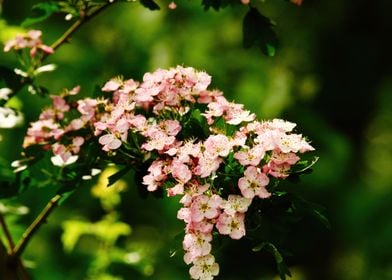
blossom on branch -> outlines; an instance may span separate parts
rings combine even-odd
[[[169,197],[179,195],[182,206],[177,213],[177,218],[184,222],[185,237],[183,241],[184,261],[191,266],[189,273],[192,278],[206,280],[218,275],[219,267],[213,255],[212,240],[215,234],[227,236],[233,239],[241,239],[247,232],[245,220],[249,210],[254,211],[254,203],[269,199],[276,194],[275,188],[278,181],[288,177],[301,162],[301,154],[315,150],[302,135],[294,132],[296,124],[283,120],[257,121],[255,114],[245,110],[243,105],[228,101],[219,90],[208,90],[211,78],[207,73],[197,71],[190,67],[179,66],[167,70],[163,69],[145,74],[141,83],[117,77],[106,82],[102,88],[102,96],[96,99],[90,98],[74,100],[79,88],[64,92],[58,96],[52,96],[53,105],[42,112],[38,121],[31,124],[26,136],[24,146],[38,145],[52,153],[51,162],[62,169],[76,163],[81,164],[84,159],[96,158],[96,166],[89,166],[89,170],[109,162],[129,165],[134,168],[141,179],[141,185],[149,192],[164,190]],[[90,149],[95,154],[87,154]]]

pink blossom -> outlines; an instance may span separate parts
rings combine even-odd
[[[118,149],[121,146],[122,142],[117,137],[112,134],[105,134],[99,138],[99,143],[104,146],[103,147],[102,150],[107,151]]]
[[[58,119],[63,119],[64,117],[64,112],[68,112],[70,109],[70,107],[62,97],[52,95],[51,97],[53,101],[53,107],[55,110],[57,114]]]
[[[265,153],[264,148],[260,145],[256,145],[250,149],[237,152],[234,154],[234,158],[238,160],[240,164],[245,166],[250,165],[257,166],[264,157]]]
[[[50,54],[54,52],[54,50],[50,47],[46,45],[42,44],[41,38],[42,32],[38,30],[30,30],[27,34],[23,35],[18,35],[13,39],[12,39],[5,43],[4,51],[7,52],[13,49],[17,51],[21,49],[28,48],[30,48],[30,54],[33,58],[35,56],[38,50],[42,50],[45,53]]]
[[[169,188],[167,188],[167,195],[170,196],[168,197],[177,195],[181,194],[184,194],[184,184],[180,182],[178,183],[173,187]]]
[[[123,83],[121,79],[119,78],[114,78],[105,83],[101,90],[107,92],[115,91],[121,87]]]
[[[203,221],[197,222],[191,221],[187,223],[186,231],[189,232],[190,232],[211,233],[213,229],[215,222],[215,220],[205,219],[201,220]]]
[[[226,214],[233,216],[237,212],[241,213],[245,213],[250,205],[252,201],[252,199],[246,198],[242,196],[238,195],[234,195],[230,194],[227,200],[223,200],[220,207],[223,209]]]
[[[160,123],[160,127],[161,127],[163,131],[167,133],[167,135],[174,136],[178,134],[181,130],[181,126],[179,122],[176,120],[166,120],[161,122]]]
[[[263,169],[265,169],[267,173],[277,178],[285,178],[289,176],[289,173],[291,166],[289,163],[284,163],[278,164],[273,161],[272,161]]]
[[[203,104],[208,104],[214,101],[216,97],[221,96],[224,94],[220,91],[216,90],[208,91],[210,90],[204,90],[199,92],[199,96],[197,100],[198,103]]]
[[[165,169],[164,162],[160,160],[154,160],[148,169],[149,173],[149,174],[144,176],[143,179],[143,185],[147,185],[147,189],[150,191],[155,191],[162,183],[166,178],[166,174]]]
[[[79,136],[75,136],[77,137],[73,138],[72,142],[71,147],[72,152],[76,154],[77,153],[79,153],[80,149],[80,148],[84,143],[85,142],[83,138]]]
[[[209,176],[218,169],[220,165],[223,161],[220,157],[217,157],[213,158],[207,154],[203,154],[199,157],[198,161],[198,165],[194,168],[194,173],[202,178],[205,178]]]
[[[296,126],[296,124],[285,120],[279,119],[273,119],[272,121],[266,122],[265,123],[266,125],[272,129],[276,129],[285,132],[291,132]]]
[[[191,209],[187,207],[183,207],[182,209],[181,207],[177,213],[177,218],[181,220],[184,220],[187,224],[192,222],[192,216]]]
[[[141,148],[142,148],[148,151],[156,150],[161,151],[166,147],[166,148],[172,144],[173,144],[176,139],[174,136],[169,136],[164,132],[160,130],[153,128],[150,129],[146,131],[146,133],[149,137],[149,141],[148,139],[147,142],[142,144]]]
[[[270,160],[272,161],[276,164],[281,164],[286,163],[290,165],[297,163],[300,158],[294,153],[284,153],[277,151],[273,151]]]
[[[89,98],[84,98],[86,99],[80,100],[78,102],[78,106],[77,108],[78,110],[82,115],[81,119],[86,122],[90,121],[95,115],[95,108],[98,102],[97,101],[97,100]]]
[[[244,173],[245,176],[239,179],[238,183],[238,187],[239,187],[243,196],[247,198],[251,199],[255,196],[262,198],[267,198],[272,195],[266,190],[265,186],[267,186],[269,182],[269,178],[263,173],[259,172],[257,168],[253,166],[248,166]]]
[[[254,120],[255,118],[255,114],[249,112],[251,111],[243,110],[243,105],[241,104],[230,103],[226,111],[225,121],[226,120],[228,124],[234,125],[238,125],[243,122],[249,122]]]
[[[210,254],[197,258],[193,263],[195,264],[190,268],[189,272],[192,279],[208,280],[212,280],[213,278],[219,274],[219,265],[215,262],[215,258],[211,255]]]
[[[218,216],[220,212],[219,209],[222,199],[221,197],[217,195],[213,195],[209,197],[205,195],[198,195],[193,201],[191,206],[192,220],[192,221],[199,222],[203,220],[205,218],[210,219],[214,218]]]
[[[186,165],[182,162],[178,160],[173,160],[173,161],[170,168],[172,173],[172,176],[179,182],[183,184],[187,183],[192,177],[192,173],[188,166]]]
[[[244,219],[245,215],[242,213],[235,213],[234,215],[230,215],[226,213],[222,213],[219,217],[216,226],[220,234],[228,235],[233,239],[238,239],[242,238],[245,234],[245,226]]]
[[[198,257],[204,256],[209,254],[211,250],[211,245],[210,243],[212,239],[212,235],[209,233],[188,233],[184,236],[183,245],[183,249],[188,252],[184,255],[184,261],[188,264],[192,262]]]
[[[218,157],[216,156],[226,157],[229,153],[230,152],[232,147],[230,141],[227,136],[226,136],[222,134],[218,134],[216,135],[210,135],[206,140],[204,143],[204,146],[208,155],[212,157]]]

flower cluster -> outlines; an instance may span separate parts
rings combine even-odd
[[[257,121],[254,114],[244,109],[243,105],[228,101],[220,91],[207,89],[212,79],[209,75],[192,69],[179,66],[166,70],[160,69],[152,73],[145,74],[141,83],[131,79],[113,78],[102,87],[103,97],[96,99],[88,98],[72,102],[72,96],[78,92],[78,87],[53,98],[53,106],[42,113],[39,120],[28,129],[25,145],[40,144],[53,152],[52,163],[61,167],[75,163],[86,141],[96,141],[102,152],[115,162],[121,158],[121,163],[128,162],[141,166],[148,166],[142,181],[148,191],[165,190],[168,196],[180,195],[182,206],[176,217],[185,222],[185,233],[183,244],[185,262],[192,265],[189,271],[193,279],[211,279],[219,273],[219,266],[215,261],[211,244],[214,232],[228,236],[233,239],[239,239],[246,235],[246,224],[245,219],[248,209],[255,200],[268,199],[273,193],[270,182],[286,178],[299,160],[302,153],[314,150],[302,135],[294,133],[295,124],[284,120]]]
[[[6,44],[4,48],[4,52],[8,52],[12,49],[16,51],[23,49],[30,49],[30,53],[31,57],[34,57],[37,53],[38,51],[42,51],[43,53],[50,54],[54,52],[54,50],[50,47],[42,43],[42,38],[41,40],[42,32],[39,30],[30,30],[26,34],[22,35],[18,35],[13,39],[9,40]]]

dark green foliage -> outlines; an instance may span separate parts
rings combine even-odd
[[[160,8],[158,4],[152,0],[140,0],[140,3],[145,7],[151,10],[160,10]]]
[[[251,7],[250,9],[244,18],[243,25],[243,44],[244,48],[249,48],[255,45],[260,48],[263,53],[268,56],[274,56],[278,45],[278,40],[275,32],[273,29],[274,24],[272,23],[270,19],[261,14],[256,8]]]
[[[32,15],[24,20],[21,25],[24,27],[27,27],[32,25],[43,21],[50,17],[53,14],[60,11],[60,8],[58,4],[54,1],[49,1],[45,2],[39,3],[32,7]]]

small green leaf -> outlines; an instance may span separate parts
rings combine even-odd
[[[270,56],[275,56],[278,43],[276,34],[273,28],[273,24],[270,19],[261,14],[256,8],[251,7],[250,9],[244,18],[243,25],[243,44],[244,48],[249,48],[254,45],[258,46],[265,55]]]
[[[269,242],[263,242],[253,248],[252,251],[256,252],[260,251],[264,249],[272,254],[275,260],[277,267],[278,272],[281,279],[284,280],[286,279],[286,275],[290,277],[291,277],[291,274],[286,264],[282,255],[279,251],[275,245]]]
[[[29,17],[24,20],[21,25],[22,27],[26,27],[31,25],[45,20],[51,16],[52,14],[60,11],[60,8],[57,3],[53,1],[49,1],[49,2],[40,3],[33,6],[32,9],[32,17]]]
[[[291,172],[291,174],[301,174],[306,173],[310,171],[312,166],[319,160],[319,157],[315,156],[312,160],[311,162],[307,161],[308,160],[298,162],[295,166]]]
[[[160,9],[159,5],[152,0],[140,0],[140,3],[145,7],[151,10],[160,10]]]

